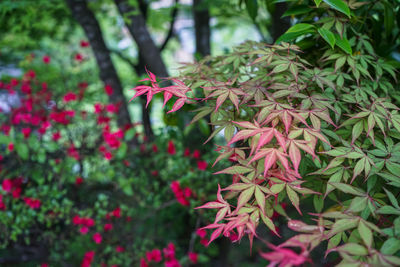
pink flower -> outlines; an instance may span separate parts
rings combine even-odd
[[[41,204],[41,201],[40,200],[27,197],[25,197],[24,200],[27,205],[32,209],[36,209],[40,208]]]
[[[73,224],[77,225],[81,224],[81,218],[77,215],[75,216],[74,216],[72,220]]]
[[[175,258],[175,245],[173,243],[169,243],[167,247],[163,249],[163,253],[165,258],[166,258],[166,262],[167,261],[171,260]]]
[[[22,128],[22,129],[21,131],[24,136],[25,139],[29,138],[31,132],[31,128]]]
[[[81,267],[90,267],[94,257],[95,253],[94,251],[89,251],[85,253],[84,258],[82,262]]]
[[[158,249],[153,249],[152,251],[148,252],[146,252],[146,257],[148,262],[152,262],[153,261],[157,263],[161,261],[162,259],[161,251]]]
[[[116,208],[116,209],[112,211],[112,215],[117,218],[120,218],[121,216],[121,208],[120,207]]]
[[[100,244],[102,241],[102,237],[100,233],[95,233],[92,237],[94,241],[96,244]]]
[[[82,62],[83,60],[83,56],[79,53],[77,53],[74,57],[75,60],[79,62]]]
[[[113,91],[113,87],[112,89],[111,85],[105,85],[104,89],[105,91],[108,96],[112,95]]]
[[[145,260],[145,259],[142,258],[140,261],[140,267],[149,267],[149,266]]]
[[[7,147],[7,148],[11,153],[14,149],[14,144],[13,143],[9,143]]]
[[[88,47],[89,46],[89,42],[82,40],[80,42],[80,46],[84,48],[84,47]]]
[[[4,179],[2,183],[2,189],[7,192],[11,192],[11,190],[13,186],[12,180],[10,179]]]
[[[64,103],[69,103],[67,102],[76,101],[77,99],[77,98],[76,94],[72,92],[68,92],[68,93],[64,95],[63,99]]]
[[[199,170],[203,170],[203,171],[207,169],[208,163],[205,161],[197,161],[197,166]]]
[[[43,263],[39,266],[42,267],[49,267],[49,266],[47,263]]]
[[[193,264],[197,264],[198,260],[198,254],[193,252],[189,252],[188,255],[189,259]]]
[[[49,64],[51,60],[50,56],[46,55],[45,56],[44,55],[42,59],[45,64]]]
[[[113,229],[113,225],[110,223],[108,223],[104,225],[104,230],[105,232],[109,231]]]
[[[189,148],[185,148],[184,152],[184,156],[187,157],[191,156],[190,155],[190,151]]]
[[[194,150],[192,157],[196,159],[200,159],[201,155],[199,150]]]
[[[110,160],[112,159],[112,153],[108,151],[104,152],[104,155],[103,155],[105,159],[109,161]]]
[[[21,92],[27,94],[31,94],[32,90],[32,89],[29,83],[23,83],[21,86]]]
[[[118,111],[118,105],[116,104],[110,104],[106,105],[106,111],[110,113],[117,113]]]
[[[102,109],[102,105],[100,103],[96,103],[94,104],[95,112],[96,114],[101,113]]]
[[[61,137],[61,136],[60,132],[57,132],[53,133],[52,137],[53,141],[58,141]]]
[[[171,155],[177,154],[176,153],[176,149],[174,144],[173,141],[169,141],[168,144],[167,152]]]
[[[207,247],[209,240],[206,238],[202,238],[200,241],[201,244],[205,247]]]
[[[116,248],[116,252],[119,253],[121,253],[125,251],[125,249],[121,246],[118,245]]]
[[[155,154],[156,153],[158,152],[158,148],[156,144],[153,144],[152,146],[152,150]]]
[[[82,235],[84,235],[88,233],[89,229],[88,227],[84,226],[82,226],[79,230]]]
[[[200,228],[196,230],[196,234],[201,238],[202,238],[202,239],[206,237],[207,233],[205,229],[202,229]]]

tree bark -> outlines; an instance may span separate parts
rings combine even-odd
[[[196,46],[196,52],[197,56],[203,57],[211,54],[210,37],[211,33],[210,28],[210,17],[207,5],[204,0],[194,0],[193,5],[193,12],[195,32]]]
[[[285,3],[276,3],[275,5],[274,12],[272,12],[272,21],[271,34],[274,42],[283,34],[290,28],[290,19],[291,18],[287,17],[282,18],[282,16],[287,9],[287,4]]]
[[[146,12],[146,8],[140,0],[139,6],[140,10],[136,10],[133,6],[129,5],[128,1],[124,0],[115,0],[115,2],[121,15],[129,20],[129,22],[125,22],[130,33],[138,47],[139,53],[139,63],[136,69],[137,74],[140,75],[144,73],[145,67],[157,76],[162,77],[169,77],[168,72],[161,55],[160,50],[156,45],[150,34],[146,24],[145,16]],[[142,121],[146,136],[150,139],[152,139],[154,135],[152,129],[150,119],[150,109],[145,107],[145,96],[141,97],[142,111]]]
[[[123,90],[118,76],[110,56],[110,52],[106,46],[99,24],[93,12],[88,8],[86,0],[66,0],[67,3],[71,11],[73,16],[82,27],[89,41],[97,62],[100,72],[100,77],[105,85],[109,85],[113,88],[113,92],[109,98],[111,103],[120,104],[117,121],[120,128],[132,122],[128,111],[126,99],[123,94]]]

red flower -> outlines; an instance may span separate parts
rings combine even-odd
[[[32,209],[36,209],[40,208],[41,204],[41,201],[40,200],[27,197],[25,197],[24,200],[27,205]]]
[[[85,253],[84,258],[82,262],[81,267],[90,267],[94,257],[95,253],[94,251],[89,251]]]
[[[11,179],[4,179],[2,183],[2,189],[7,192],[11,192],[12,186],[13,188],[13,183]]]
[[[108,151],[106,151],[106,153],[105,151],[103,155],[105,159],[109,161],[110,160],[112,159],[112,153]]]
[[[194,150],[192,157],[196,159],[200,159],[201,155],[199,150]]]
[[[21,86],[21,92],[27,94],[31,94],[32,90],[32,89],[29,83],[23,83]]]
[[[14,150],[14,144],[13,143],[9,143],[7,147],[7,148],[10,152]]]
[[[104,225],[104,230],[105,232],[109,231],[113,229],[113,225],[110,223],[108,223]]]
[[[40,267],[48,267],[50,266],[46,263],[42,263]]]
[[[18,79],[12,78],[10,82],[10,85],[13,87],[18,85],[19,81],[17,80]]]
[[[168,144],[167,152],[171,155],[177,154],[176,153],[176,149],[174,144],[173,141],[169,141]]]
[[[80,46],[83,47],[89,47],[89,42],[82,40],[80,42]]]
[[[79,53],[77,53],[74,58],[76,61],[81,62],[83,61],[83,56]]]
[[[152,150],[155,154],[156,153],[158,152],[158,148],[156,144],[153,144],[152,146]]]
[[[184,152],[184,156],[187,157],[191,156],[190,155],[190,151],[189,148],[185,148]]]
[[[52,137],[53,141],[58,141],[61,137],[61,136],[60,132],[57,132],[53,133]]]
[[[95,233],[92,237],[94,241],[96,244],[100,244],[102,241],[102,237],[100,233]]]
[[[189,252],[188,255],[189,259],[193,264],[197,264],[198,260],[198,254],[193,252]]]
[[[112,89],[111,85],[105,85],[104,89],[105,91],[108,96],[112,95],[113,91],[113,87]]]
[[[45,56],[44,55],[42,59],[45,64],[49,64],[51,60],[50,56],[46,55]]]
[[[73,224],[78,225],[82,223],[82,222],[81,218],[77,215],[75,216],[74,216],[72,220]]]
[[[112,215],[117,218],[120,218],[121,216],[121,208],[120,207],[116,208],[116,209],[112,211]]]
[[[199,170],[203,170],[203,171],[207,169],[208,163],[205,161],[197,161],[197,165]]]
[[[16,199],[20,197],[22,190],[20,187],[15,188],[12,192],[12,196],[14,196],[12,197]]]
[[[146,252],[146,257],[148,262],[152,262],[153,261],[157,263],[161,261],[162,259],[161,251],[159,249],[155,249],[149,252]]]
[[[75,184],[78,186],[83,183],[83,178],[81,177],[76,177]]]
[[[202,238],[200,241],[201,244],[205,247],[207,247],[209,240],[206,238]]]
[[[151,175],[154,176],[158,176],[158,174],[159,174],[157,170],[153,170],[155,171],[151,171]]]
[[[22,128],[22,129],[21,131],[24,136],[25,139],[29,138],[31,132],[31,128]]]
[[[167,247],[163,249],[163,253],[165,258],[166,258],[167,261],[171,260],[175,258],[175,245],[173,243],[169,243]]]
[[[84,226],[82,226],[79,230],[82,235],[84,235],[88,233],[89,229],[88,227]]]
[[[187,187],[188,188],[184,188],[183,193],[184,197],[186,198],[190,198],[193,194],[193,193],[191,189]]]
[[[77,98],[76,94],[72,92],[68,92],[68,93],[64,95],[63,99],[64,103],[66,103],[77,100]]]
[[[125,249],[121,246],[118,245],[116,248],[116,252],[121,253],[125,251]]]
[[[201,238],[202,238],[202,239],[206,237],[207,233],[205,229],[202,229],[200,228],[196,230],[196,234]]]
[[[118,105],[116,104],[110,104],[106,105],[106,111],[110,113],[117,113],[118,111]]]
[[[149,266],[145,260],[145,259],[142,258],[140,261],[140,267],[149,267]]]

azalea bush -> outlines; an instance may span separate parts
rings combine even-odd
[[[232,53],[216,57],[209,57],[199,62],[182,67],[180,77],[165,79],[175,83],[168,87],[149,71],[148,85],[137,86],[135,97],[146,94],[149,102],[155,94],[163,93],[165,103],[173,98],[174,104],[169,112],[177,112],[185,103],[199,106],[192,123],[207,116],[214,130],[209,139],[223,135],[226,141],[217,142],[216,173],[232,175],[232,183],[227,187],[218,186],[217,197],[196,208],[216,210],[215,217],[201,229],[210,231],[210,244],[218,238],[229,237],[234,243],[247,236],[251,245],[254,238],[264,240],[269,250],[260,254],[273,266],[295,266],[311,264],[315,250],[327,257],[327,263],[343,266],[396,266],[400,264],[400,211],[398,202],[400,161],[399,157],[400,117],[398,102],[398,76],[390,59],[377,56],[367,32],[356,32],[361,15],[376,10],[375,4],[347,4],[341,1],[308,1],[314,13],[296,12],[305,23],[296,24],[285,33],[275,45],[253,42],[247,42],[235,48]],[[262,227],[270,229],[276,235],[282,235],[276,230],[280,221],[273,218],[274,213],[280,214],[293,234],[286,234],[280,243],[272,244],[269,237],[260,233]],[[229,168],[218,168],[219,164],[229,159],[234,162]],[[305,46],[305,39],[312,39],[314,44]],[[308,52],[303,52],[299,46],[303,46]],[[216,176],[219,182],[227,181]]]
[[[209,239],[204,231],[195,232],[207,217],[191,209],[204,201],[218,184],[211,176],[210,163],[216,152],[209,152],[191,141],[190,137],[172,127],[165,128],[151,141],[143,134],[140,123],[130,124],[122,128],[118,127],[115,113],[119,108],[118,104],[108,104],[107,97],[114,88],[100,83],[84,72],[90,72],[91,54],[87,51],[88,43],[82,40],[68,64],[60,64],[56,57],[43,53],[26,56],[19,65],[24,72],[21,77],[1,76],[0,93],[4,100],[0,116],[1,123],[0,144],[1,175],[0,184],[0,254],[1,264],[17,264],[23,258],[20,266],[58,266],[62,264],[89,266],[151,266],[162,263],[168,266],[178,266],[209,262],[213,257],[217,257],[218,246],[211,250],[205,249]],[[57,79],[61,73],[70,79],[65,83]]]

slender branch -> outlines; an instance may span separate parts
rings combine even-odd
[[[129,65],[138,73],[138,65],[134,63],[131,59],[126,56],[120,51],[116,49],[112,49],[110,48],[109,50],[116,55],[122,60],[128,64]]]
[[[172,17],[168,33],[167,34],[165,39],[160,47],[160,51],[163,51],[174,34],[174,26],[178,12],[178,4],[179,0],[175,0],[175,5],[172,11],[171,16]]]

